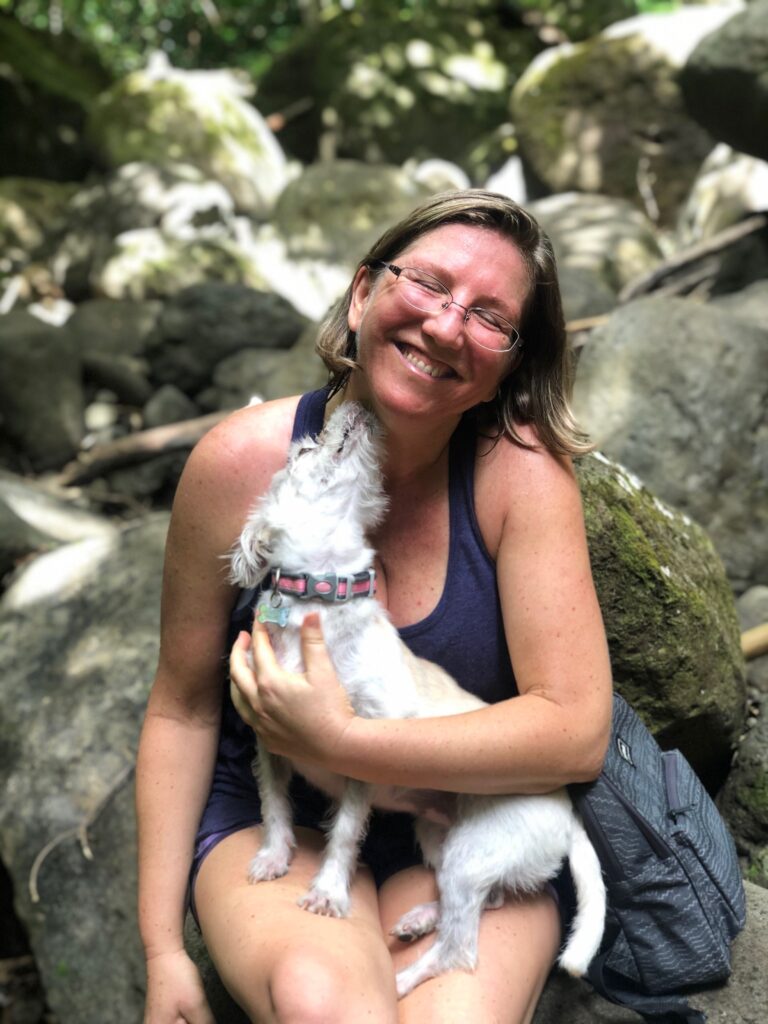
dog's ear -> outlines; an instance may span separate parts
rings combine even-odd
[[[242,587],[249,588],[257,586],[264,578],[271,564],[273,533],[257,510],[249,518],[231,553],[230,581]]]

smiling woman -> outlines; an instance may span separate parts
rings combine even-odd
[[[241,410],[210,432],[192,453],[178,488],[167,549],[160,663],[142,736],[137,782],[140,835],[140,918],[148,960],[147,1024],[210,1024],[211,1016],[180,939],[185,893],[189,892],[206,944],[225,984],[253,1021],[414,1022],[529,1022],[568,923],[572,892],[566,868],[551,887],[529,895],[509,894],[481,918],[476,971],[449,971],[397,1000],[393,975],[429,947],[431,936],[406,944],[388,933],[406,911],[434,899],[435,877],[419,860],[410,814],[375,811],[352,885],[350,916],[333,920],[296,906],[318,868],[328,801],[298,776],[291,787],[298,842],[286,875],[249,885],[248,866],[260,849],[262,812],[251,768],[256,729],[263,748],[307,767],[309,777],[329,772],[383,787],[402,787],[412,812],[424,812],[424,790],[434,806],[451,806],[451,794],[543,793],[598,775],[610,726],[610,672],[605,638],[590,571],[579,493],[568,456],[589,447],[569,413],[566,338],[552,248],[532,217],[504,196],[473,189],[436,196],[384,235],[361,262],[346,294],[323,327],[318,348],[331,373],[330,384],[319,391]],[[367,719],[353,713],[316,623],[305,623],[303,673],[286,672],[256,624],[252,661],[249,635],[260,592],[233,592],[221,566],[275,473],[284,468],[291,441],[317,436],[335,408],[352,399],[364,403],[384,426],[382,465],[388,512],[366,541],[375,549],[376,596],[412,653],[436,663],[488,706],[445,718]],[[230,647],[237,710],[222,672],[222,657]]]

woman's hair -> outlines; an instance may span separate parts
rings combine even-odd
[[[578,427],[569,408],[573,365],[568,347],[554,253],[550,242],[533,217],[506,196],[478,189],[438,193],[382,235],[359,264],[360,268],[372,260],[393,261],[418,238],[447,224],[465,224],[495,230],[510,239],[521,253],[531,284],[518,329],[523,343],[513,370],[502,380],[495,400],[484,407],[497,435],[505,434],[521,447],[530,447],[516,432],[516,425],[529,424],[535,428],[539,442],[551,451],[574,456],[592,450],[585,434]],[[321,325],[316,348],[329,370],[332,394],[343,388],[356,365],[356,336],[349,330],[347,317],[352,297],[352,284]]]

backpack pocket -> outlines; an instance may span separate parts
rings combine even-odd
[[[743,927],[745,922],[745,901],[737,854],[732,838],[715,805],[683,755],[677,749],[662,754],[665,782],[669,799],[670,827],[670,841],[692,883],[692,893],[697,897],[712,928],[721,938],[725,947]]]
[[[662,994],[676,991],[728,974],[727,946],[723,951],[706,917],[692,895],[690,883],[676,858],[649,860],[634,877],[609,885],[609,899],[612,910],[626,939],[618,948],[615,963],[610,953],[605,965],[630,977],[649,994]],[[627,950],[631,950],[635,971],[629,970]]]

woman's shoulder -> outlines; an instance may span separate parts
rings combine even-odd
[[[520,516],[528,519],[537,511],[559,505],[564,509],[579,509],[578,487],[571,458],[551,451],[542,445],[533,426],[524,424],[517,427],[518,436],[529,447],[524,447],[505,435],[492,440],[481,437],[478,443],[475,478],[475,493],[479,508],[485,505],[494,509],[498,517],[509,522]]]
[[[204,435],[190,454],[180,480],[174,504],[174,520],[196,529],[204,523],[217,535],[221,530],[226,537],[242,522],[250,507],[267,489],[274,473],[284,466],[290,442],[298,395],[240,409],[228,416]]]

